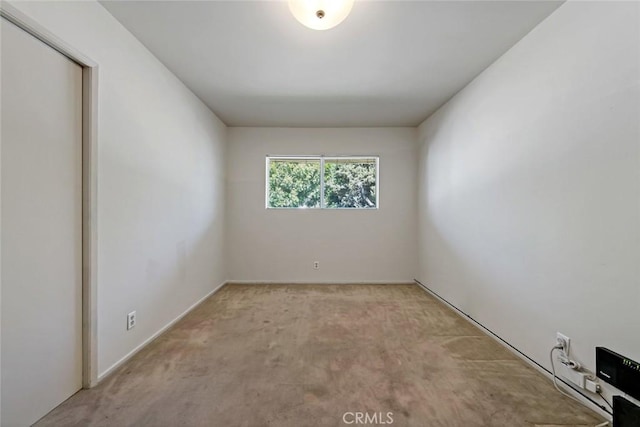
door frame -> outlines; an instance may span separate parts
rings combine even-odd
[[[98,64],[53,34],[41,25],[5,1],[0,1],[0,16],[57,51],[82,67],[82,227],[82,388],[93,388],[98,382],[97,350],[98,346],[97,327],[97,246],[98,241],[97,214],[98,115]]]

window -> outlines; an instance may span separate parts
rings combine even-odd
[[[356,209],[374,209],[378,207],[378,188],[377,184],[379,159],[373,156],[363,157],[335,157],[313,156],[284,157],[266,157],[266,178],[267,183],[266,196],[266,208],[301,208]]]
[[[327,158],[324,162],[324,207],[331,208],[377,208],[377,158]]]
[[[320,195],[321,179],[320,175],[321,163],[320,159],[291,158],[285,159],[268,158],[268,207],[275,208],[315,208],[320,207]]]

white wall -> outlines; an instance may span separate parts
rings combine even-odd
[[[225,280],[224,241],[224,188],[226,127],[170,72],[136,39],[96,1],[78,2],[10,2],[17,8],[63,40],[99,64],[98,257],[98,369],[101,374]],[[126,313],[137,310],[137,327],[126,332]]]
[[[240,281],[313,282],[364,282],[411,281],[415,272],[416,248],[415,230],[416,224],[416,130],[412,128],[344,128],[340,129],[280,128],[229,128],[227,217],[230,279]],[[380,176],[379,181],[380,197],[378,210],[269,210],[265,209],[265,156],[270,155],[322,155],[379,155]],[[320,261],[320,270],[313,270],[313,261]]]
[[[2,305],[2,287],[1,283],[2,271],[2,261],[1,243],[0,246],[0,380],[1,382],[2,372],[1,368],[2,364],[2,348],[1,344],[2,340],[1,338],[2,326],[1,317],[2,319],[2,313],[1,309]],[[1,391],[2,387],[0,382],[0,426],[2,421],[2,395]],[[1,182],[0,184],[0,225],[2,222],[2,214],[1,216],[2,208],[2,202]],[[0,142],[0,178],[1,176],[1,169],[2,159],[1,140]],[[0,136],[2,133],[2,116],[0,113]],[[0,81],[1,83],[2,76],[1,55],[0,58]],[[0,226],[0,243],[2,240],[2,229]],[[0,93],[0,97],[2,96]]]
[[[593,371],[595,363],[595,346],[605,346],[640,361],[640,130],[640,4],[636,2],[567,2],[420,126],[419,207],[419,280],[541,364],[549,367],[548,352],[555,343],[555,331],[563,332],[572,338],[573,355]]]

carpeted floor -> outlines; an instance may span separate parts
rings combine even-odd
[[[93,389],[80,391],[40,421],[37,426],[334,426],[357,425],[358,412],[366,412],[359,421],[379,421],[367,425],[420,426],[592,426],[603,421],[594,413],[556,392],[550,381],[415,285],[227,285]]]

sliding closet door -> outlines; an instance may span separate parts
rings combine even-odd
[[[82,378],[82,269],[81,217],[82,83],[82,68],[66,57],[2,18],[1,27],[1,252],[1,372],[2,426],[26,426],[32,424],[81,388]]]

